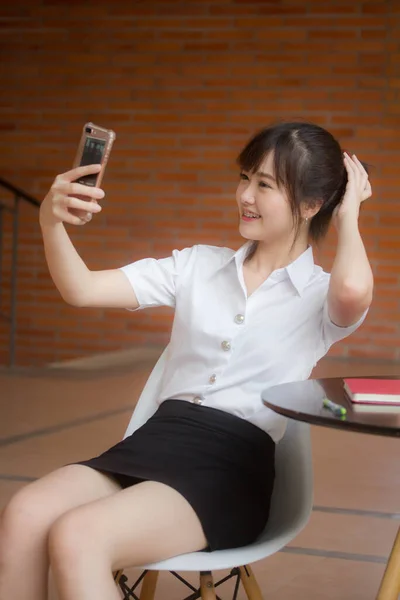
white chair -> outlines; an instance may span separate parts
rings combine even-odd
[[[242,582],[249,600],[262,600],[262,594],[248,564],[267,557],[277,552],[289,543],[305,526],[312,510],[313,494],[313,481],[311,447],[309,425],[299,422],[289,421],[284,438],[278,443],[276,451],[276,476],[268,525],[257,541],[245,547],[211,552],[196,552],[182,555],[163,561],[143,566],[144,572],[132,588],[127,585],[127,579],[120,570],[115,576],[116,581],[120,586],[126,598],[137,598],[134,591],[142,580],[140,600],[153,600],[159,571],[170,571],[191,589],[193,593],[188,598],[192,600],[200,597],[204,600],[212,600],[216,599],[215,587],[231,577],[237,577],[234,596],[236,600],[240,580]],[[168,346],[156,364],[142,392],[124,437],[128,436],[146,422],[157,409],[156,401],[168,352]],[[197,590],[176,573],[178,571],[200,571],[200,588]],[[212,570],[232,569],[230,575],[214,585],[212,576]]]

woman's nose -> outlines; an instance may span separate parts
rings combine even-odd
[[[254,203],[254,193],[250,185],[242,192],[241,197],[241,201],[246,204],[250,204]]]

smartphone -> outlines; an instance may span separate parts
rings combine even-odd
[[[99,187],[103,178],[106,165],[108,161],[112,146],[116,137],[115,131],[101,127],[89,122],[84,125],[73,167],[84,166],[92,164],[101,164],[102,167],[99,173],[91,174],[81,177],[75,181],[78,183],[92,187]]]

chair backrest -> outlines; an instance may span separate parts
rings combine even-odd
[[[313,499],[313,480],[310,429],[308,424],[290,420],[289,419],[286,432],[282,440],[277,444],[276,453],[276,478],[272,500],[269,523],[265,532],[266,537],[274,536],[275,532],[287,530],[293,531],[302,529],[307,521],[311,512]],[[147,421],[156,411],[158,407],[157,399],[159,395],[163,373],[168,355],[168,345],[157,362],[140,396],[124,436],[130,435]]]
[[[168,345],[161,355],[152,371],[143,389],[132,415],[126,431],[123,438],[125,438],[130,435],[147,421],[156,411],[158,407],[157,399],[159,396],[161,385],[162,377],[168,354]]]
[[[274,536],[275,532],[287,531],[298,532],[305,526],[311,514],[313,502],[313,474],[310,429],[308,424],[292,420],[288,420],[287,428],[284,437],[278,443],[276,449],[276,474],[269,521],[266,530],[268,537]]]

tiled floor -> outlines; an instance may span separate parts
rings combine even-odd
[[[373,600],[397,529],[400,524],[400,440],[349,433],[314,427],[312,431],[315,478],[315,507],[309,525],[286,550],[252,566],[267,600]],[[84,364],[71,367],[38,371],[1,372],[0,380],[0,510],[15,491],[32,479],[64,464],[95,454],[120,439],[134,405],[155,360],[149,355],[129,365]],[[315,376],[378,374],[400,374],[400,365],[359,364],[325,360],[316,369]],[[167,573],[160,576],[156,599],[167,600],[188,596],[189,590]],[[231,583],[221,586],[219,593],[222,598],[229,598]],[[191,573],[186,577],[197,586],[197,574]],[[128,573],[133,579],[136,573],[132,570]],[[242,590],[238,598],[245,598]]]

